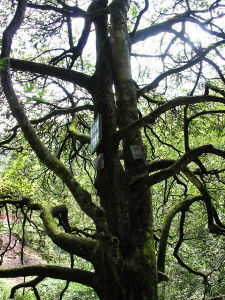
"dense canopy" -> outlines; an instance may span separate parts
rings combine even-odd
[[[31,287],[36,299],[49,299],[41,294],[43,282],[48,278],[64,280],[67,284],[60,290],[59,299],[66,299],[66,291],[72,281],[93,289],[97,300],[213,299],[223,294],[224,266],[223,237],[225,233],[223,214],[225,187],[225,146],[224,116],[225,92],[224,88],[225,36],[224,28],[225,4],[222,0],[210,1],[182,0],[161,1],[97,0],[52,0],[46,1],[26,0],[10,1],[1,1],[1,47],[0,70],[1,77],[0,148],[1,153],[0,206],[1,216],[6,215],[8,223],[0,225],[1,231],[9,232],[8,246],[0,252],[1,262],[12,246],[10,240],[13,232],[17,232],[23,240],[46,256],[48,263],[40,265],[25,265],[21,254],[22,265],[14,268],[0,268],[0,278],[35,276],[11,289],[11,299],[22,287]],[[60,250],[64,261],[55,259]]]

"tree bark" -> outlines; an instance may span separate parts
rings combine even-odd
[[[99,93],[95,95],[96,113],[101,113],[103,121],[103,141],[98,153],[104,153],[104,169],[98,172],[95,184],[99,195],[101,204],[105,210],[109,228],[113,237],[102,236],[102,245],[97,252],[95,265],[96,277],[96,292],[101,300],[132,300],[136,299],[145,300],[157,300],[157,280],[156,261],[152,230],[152,209],[151,198],[148,187],[144,187],[140,184],[129,185],[129,171],[136,166],[144,164],[144,160],[134,160],[132,155],[130,145],[142,144],[140,130],[131,130],[122,138],[124,152],[123,150],[124,167],[120,164],[118,152],[118,145],[112,142],[112,136],[116,134],[117,127],[121,129],[129,125],[138,119],[137,100],[137,93],[131,76],[130,53],[130,42],[126,24],[127,12],[129,8],[129,1],[113,1],[110,7],[111,27],[109,41],[106,37],[97,61],[96,74]],[[102,22],[100,30],[95,31],[104,37],[103,29]],[[115,97],[112,90],[113,83],[116,91]],[[100,25],[96,23],[96,28]]]

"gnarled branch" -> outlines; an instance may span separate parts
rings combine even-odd
[[[131,130],[136,130],[145,126],[149,124],[154,124],[155,121],[163,114],[167,111],[178,106],[193,104],[204,102],[212,102],[216,103],[216,102],[225,104],[225,98],[221,97],[211,96],[207,95],[203,95],[201,96],[188,96],[178,97],[172,100],[167,102],[151,112],[147,115],[141,118],[127,126],[116,132],[114,135],[115,142],[117,142],[121,139]]]
[[[157,261],[158,266],[158,270],[164,273],[165,271],[165,264],[166,254],[167,242],[172,221],[177,213],[182,211],[186,211],[194,202],[202,200],[204,198],[200,195],[194,197],[188,198],[184,200],[179,203],[174,207],[173,207],[167,215],[165,219],[163,224],[159,242],[158,257],[158,263]]]
[[[91,93],[92,89],[91,82],[91,77],[82,73],[72,70],[68,70],[63,68],[51,66],[42,63],[38,63],[34,62],[21,60],[12,58],[11,60],[10,58],[10,67],[15,70],[24,71],[41,74],[42,75],[49,76],[71,82],[80,86],[84,88]]]
[[[1,58],[9,57],[11,50],[11,46],[13,37],[18,29],[21,25],[22,24],[25,13],[27,2],[27,0],[19,0],[18,3],[16,11],[14,16],[12,20],[3,33],[2,42]]]
[[[81,208],[89,217],[93,219],[98,228],[106,225],[106,223],[102,221],[103,215],[103,211],[92,202],[91,195],[80,186],[71,173],[62,163],[62,162],[55,157],[44,145],[36,134],[27,117],[21,105],[18,100],[13,88],[9,72],[7,69],[2,76],[2,84],[4,92],[10,106],[13,115],[17,120],[18,123],[22,130],[25,137],[41,162],[51,170],[66,184]]]
[[[223,44],[225,44],[225,39],[222,40],[211,45],[207,48],[205,50],[199,51],[197,55],[192,59],[182,66],[171,69],[168,70],[156,77],[152,82],[141,89],[137,92],[139,96],[146,93],[151,90],[157,87],[161,81],[171,75],[176,74],[189,68],[195,65],[205,59],[206,55],[212,50],[213,50],[217,47]]]
[[[143,183],[147,185],[151,186],[164,180],[168,179],[168,178],[177,174],[182,170],[191,162],[195,160],[195,159],[203,154],[210,153],[215,153],[222,154],[219,156],[225,157],[225,151],[214,148],[212,145],[206,145],[187,151],[181,158],[177,160],[170,166],[146,178]]]
[[[0,204],[10,204],[15,205],[26,206],[32,210],[36,210],[41,212],[41,218],[47,234],[54,243],[59,247],[69,253],[74,254],[90,261],[93,263],[94,259],[93,255],[98,243],[95,239],[77,237],[77,236],[71,233],[70,227],[67,215],[68,211],[66,205],[60,205],[51,207],[46,204],[40,204],[34,201],[28,197],[19,197],[8,195],[0,195]],[[62,224],[66,232],[63,232],[58,226],[54,218],[58,218]]]
[[[187,167],[182,170],[182,171],[185,175],[196,188],[201,192],[206,208],[208,220],[208,228],[211,233],[222,235],[225,235],[225,225],[221,226],[222,223],[219,221],[218,223],[218,216],[219,215],[215,214],[215,209],[211,201],[211,197],[207,189],[204,184],[200,181],[196,175],[194,175]]]
[[[77,140],[81,142],[81,144],[89,144],[90,142],[90,136],[85,134],[83,134],[76,128],[77,124],[77,117],[75,114],[72,119],[71,123],[68,129],[68,130]]]
[[[14,268],[0,269],[0,277],[3,278],[11,278],[23,276],[24,277],[31,276],[48,277],[56,279],[67,280],[71,281],[72,282],[76,282],[92,287],[94,287],[94,276],[92,272],[87,271],[78,269],[74,269],[52,265],[26,265],[28,266],[16,267]]]

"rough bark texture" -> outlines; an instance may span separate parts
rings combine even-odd
[[[110,7],[111,19],[111,26],[110,37],[102,49],[97,62],[100,71],[96,73],[97,81],[101,83],[99,90],[104,100],[99,95],[96,99],[99,108],[98,113],[103,113],[103,144],[101,150],[104,154],[105,166],[98,176],[96,182],[96,188],[101,199],[101,203],[106,212],[109,228],[114,237],[110,240],[102,243],[111,243],[114,251],[108,250],[108,246],[104,247],[100,257],[100,261],[96,268],[96,275],[101,285],[99,293],[100,299],[106,300],[121,299],[127,300],[138,299],[149,300],[157,299],[157,287],[156,262],[152,231],[152,214],[151,199],[148,187],[144,188],[141,184],[129,185],[128,180],[128,173],[129,169],[144,163],[144,161],[135,161],[132,156],[130,146],[137,144],[142,145],[140,131],[129,131],[123,141],[123,154],[126,171],[123,170],[119,162],[117,149],[110,138],[115,131],[115,99],[118,110],[118,125],[119,129],[129,125],[138,118],[136,89],[131,76],[130,55],[130,42],[126,25],[127,11],[129,7],[129,1],[114,1]],[[112,87],[113,81],[116,89],[116,99],[113,98]]]
[[[71,64],[65,69],[50,65],[39,63],[7,58],[11,52],[12,40],[17,30],[22,24],[25,13],[26,1],[20,0],[13,20],[4,32],[0,65],[2,87],[12,113],[18,124],[14,129],[14,135],[6,141],[12,141],[19,127],[42,164],[54,173],[65,184],[80,208],[94,223],[96,231],[93,235],[82,232],[82,237],[73,233],[68,218],[68,212],[66,206],[54,206],[37,203],[28,198],[8,195],[0,195],[2,205],[10,204],[40,211],[43,225],[47,234],[55,244],[69,253],[83,258],[92,263],[95,272],[46,265],[42,266],[27,266],[0,271],[0,277],[37,275],[38,279],[48,277],[75,281],[92,287],[96,292],[100,300],[157,300],[157,282],[168,279],[164,275],[167,242],[172,221],[177,213],[182,213],[181,232],[183,228],[186,210],[196,201],[203,201],[206,207],[209,231],[224,235],[224,226],[220,221],[205,185],[187,168],[188,164],[196,160],[203,154],[213,154],[225,159],[225,151],[217,149],[210,145],[201,146],[190,150],[187,137],[185,153],[176,160],[157,160],[149,164],[144,159],[134,159],[130,147],[136,145],[143,146],[141,128],[147,125],[151,125],[164,113],[179,106],[204,102],[225,103],[224,97],[206,95],[179,97],[160,105],[144,117],[140,117],[137,102],[139,96],[156,87],[161,80],[194,66],[204,59],[210,51],[223,44],[223,39],[198,52],[193,58],[180,66],[164,72],[142,89],[138,89],[132,78],[131,65],[131,45],[163,31],[171,31],[174,24],[187,21],[191,12],[186,12],[161,23],[136,32],[138,25],[137,22],[131,35],[128,31],[127,22],[130,0],[113,0],[109,6],[107,0],[92,1],[87,11],[66,5],[63,1],[57,1],[58,7],[28,3],[30,9],[50,10],[67,18],[70,49],[53,59],[51,63],[55,64],[70,54]],[[92,195],[82,187],[70,171],[42,142],[32,125],[41,123],[57,115],[72,115],[68,128],[68,139],[72,136],[82,145],[90,143],[90,137],[77,129],[80,120],[76,113],[85,109],[94,110],[94,119],[99,113],[102,118],[102,141],[96,152],[104,157],[104,168],[97,171],[94,184],[99,201],[98,205],[93,199]],[[28,72],[66,81],[85,89],[93,101],[93,105],[72,106],[64,109],[55,109],[41,118],[30,121],[14,90],[9,68],[18,71]],[[153,211],[150,187],[182,172],[201,194],[185,199],[171,209],[165,218],[159,241],[158,258],[156,258],[153,230]],[[93,22],[96,34],[96,51],[97,55],[94,75],[90,76],[71,69],[76,59],[81,55],[88,38]],[[81,16],[85,18],[85,26],[77,45],[74,48],[70,18],[74,16]],[[192,119],[186,119],[186,127],[184,135],[188,135],[188,126]],[[144,13],[148,6],[148,1],[145,1]],[[178,242],[182,240],[181,234]]]

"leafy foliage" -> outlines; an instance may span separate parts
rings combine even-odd
[[[7,1],[2,4],[0,26],[1,36],[1,76],[0,149],[1,153],[0,204],[1,216],[8,218],[0,227],[1,231],[8,231],[9,237],[16,233],[27,244],[40,253],[48,264],[29,266],[23,265],[23,251],[20,252],[22,264],[19,268],[0,269],[0,277],[19,276],[33,276],[33,281],[10,291],[18,297],[44,299],[55,297],[67,299],[129,300],[133,299],[158,300],[157,287],[160,300],[200,299],[223,294],[224,268],[223,238],[225,231],[223,222],[225,158],[224,110],[225,98],[224,85],[225,35],[222,25],[225,13],[223,1],[147,1],[106,0],[86,1],[20,1]],[[90,128],[99,113],[102,119],[101,140],[95,155],[90,153]],[[135,147],[146,151],[143,156],[136,157],[132,151]],[[10,239],[8,245],[0,254],[2,260],[10,250]],[[103,159],[104,163],[96,166],[96,156]],[[26,293],[21,292],[26,286]],[[5,298],[8,291],[3,291]]]

